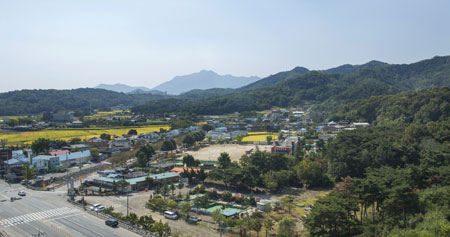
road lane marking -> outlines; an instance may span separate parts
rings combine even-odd
[[[56,220],[68,218],[80,215],[81,215],[85,214],[83,212],[79,212],[79,213],[72,214],[60,217],[53,218],[42,221],[44,222],[48,222]]]
[[[76,225],[82,228],[98,235],[98,236],[102,236],[103,237],[104,235],[98,232],[92,230],[88,228],[85,227],[87,226],[84,226],[74,221],[72,221],[68,219],[63,219],[68,222]]]
[[[79,213],[80,211],[77,209],[66,207],[61,207],[63,208],[59,208],[42,211],[38,212],[30,213],[22,215],[0,220],[0,227],[9,227],[21,224],[35,221],[39,220],[48,219],[54,217],[61,216],[69,214]]]

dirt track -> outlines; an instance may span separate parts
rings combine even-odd
[[[201,149],[197,151],[192,151],[186,152],[191,155],[196,159],[203,160],[210,160],[215,161],[219,157],[220,153],[225,152],[229,154],[232,161],[237,161],[240,157],[246,153],[246,151],[250,151],[251,149],[256,150],[256,147],[263,151],[270,151],[270,148],[268,146],[260,145],[259,146],[253,145],[247,145],[229,144],[225,144],[219,145],[212,145]]]

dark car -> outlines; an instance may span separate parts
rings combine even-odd
[[[187,220],[188,223],[191,224],[196,224],[200,221],[199,218],[198,218],[194,216],[190,216]]]
[[[119,223],[118,222],[116,219],[112,218],[108,219],[105,221],[106,226],[107,225],[113,227],[117,227]]]

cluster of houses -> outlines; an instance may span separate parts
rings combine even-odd
[[[72,152],[69,150],[55,150],[46,155],[31,156],[32,152],[31,150],[26,150],[26,152],[20,150],[0,149],[0,175],[12,181],[19,179],[23,176],[23,166],[27,164],[34,168],[38,173],[45,173],[53,171],[56,172],[75,165],[77,164],[86,162],[91,159],[91,153],[89,149]]]
[[[317,129],[318,132],[332,132],[346,130],[353,130],[357,128],[370,126],[370,124],[365,122],[357,123],[358,122],[353,123],[349,123],[349,122],[344,120],[339,123],[335,122],[336,121],[331,121],[325,124],[320,124]]]

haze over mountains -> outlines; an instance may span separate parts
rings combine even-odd
[[[138,87],[126,85],[126,84],[117,83],[115,84],[100,84],[93,88],[102,89],[104,89],[112,91],[119,92],[134,94],[148,93],[155,94],[163,94],[163,92],[155,90],[150,89],[146,87]]]
[[[227,74],[228,75],[220,75],[210,70],[201,70],[203,71],[182,76],[176,76],[171,80],[163,83],[153,88],[153,89],[166,92],[169,94],[173,94],[176,95],[196,89],[226,88],[238,88],[257,81],[261,78],[255,76],[247,77],[238,77]]]
[[[176,76],[171,80],[160,84],[152,89],[145,87],[139,87],[131,86],[119,83],[115,84],[100,84],[94,88],[104,89],[119,92],[134,94],[148,93],[161,95],[166,93],[172,95],[177,95],[188,92],[192,90],[205,90],[218,88],[225,89],[239,89],[241,91],[251,90],[275,84],[283,80],[302,75],[310,71],[309,69],[302,67],[296,67],[290,71],[280,72],[265,78],[261,79],[255,76],[249,77],[240,77],[229,75],[220,75],[213,71],[209,70],[203,70],[199,72],[181,76]],[[337,67],[325,70],[321,70],[321,72],[329,74],[350,74],[362,69],[372,69],[388,65],[387,63],[373,60],[367,63],[360,65],[345,64]],[[231,90],[223,90],[218,93],[225,91],[228,92]],[[196,94],[198,91],[194,91]]]
[[[176,95],[193,90],[201,89],[202,90],[217,88],[227,89],[231,88],[233,89],[238,88],[257,81],[261,78],[255,76],[247,77],[240,77],[229,75],[220,75],[210,70],[203,70],[199,72],[181,76],[176,76],[171,80],[163,83],[151,89],[144,87],[136,87],[118,83],[116,84],[101,84],[95,87],[96,88],[104,89],[119,92],[135,94],[149,93],[154,94],[165,94]]]

